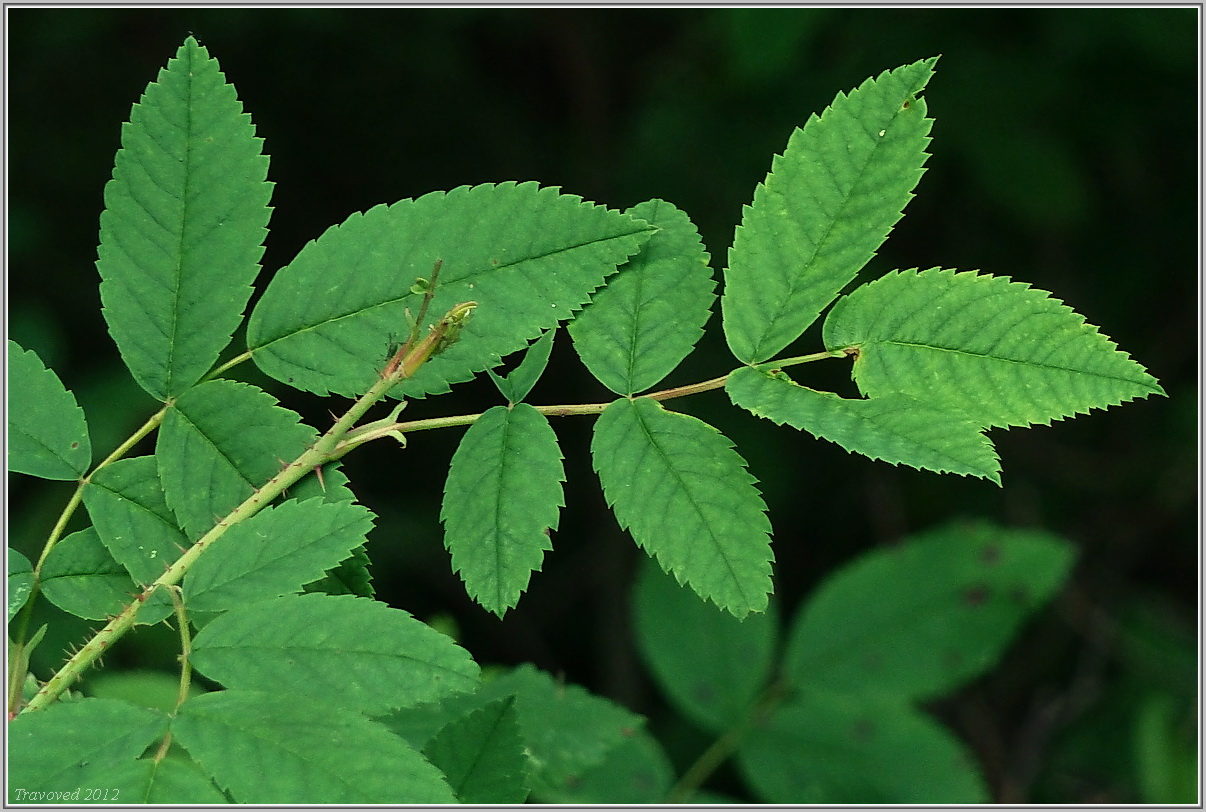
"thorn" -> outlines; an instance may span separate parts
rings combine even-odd
[[[320,466],[315,466],[314,471],[316,475],[322,491],[325,495],[326,491],[325,484],[323,476],[322,467]]]

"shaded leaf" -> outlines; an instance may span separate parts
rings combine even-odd
[[[445,525],[445,545],[451,553],[453,570],[459,573],[470,596],[487,609],[500,615],[517,603],[534,570],[540,569],[545,551],[551,550],[550,532],[557,527],[559,509],[564,503],[561,483],[565,480],[557,438],[546,418],[532,406],[520,403],[510,407],[494,406],[469,427],[453,457],[445,485],[441,517]]]
[[[662,804],[674,783],[675,775],[673,765],[660,744],[646,729],[640,729],[610,750],[602,761],[580,773],[565,776],[564,780],[556,786],[546,782],[541,785],[538,799],[539,803],[580,804]]]
[[[449,697],[440,702],[397,711],[383,721],[413,744],[423,746],[443,728],[473,710],[493,701],[514,695],[516,714],[531,763],[532,789],[543,797],[601,764],[616,748],[620,747],[641,729],[644,720],[613,701],[592,694],[580,686],[560,682],[529,664],[524,664],[483,684],[475,693]]]
[[[528,763],[514,708],[514,696],[491,702],[446,726],[424,748],[424,756],[445,775],[460,804],[521,804],[528,796],[527,777]]]
[[[599,475],[608,504],[612,506],[621,526],[629,530],[638,544],[657,559],[661,566],[704,598],[739,617],[766,608],[771,585],[770,524],[754,481],[730,441],[709,425],[689,416],[667,411],[650,398],[620,399],[609,405],[596,422],[591,449],[594,468]]]
[[[352,555],[328,571],[323,577],[304,586],[304,592],[319,592],[331,595],[342,595],[346,594],[369,598],[374,597],[375,593],[369,568],[371,562],[364,545],[359,545],[352,551]]]
[[[814,436],[837,443],[848,451],[862,454],[872,459],[939,472],[978,476],[1001,485],[999,458],[981,426],[966,418],[962,412],[932,406],[911,397],[889,393],[869,399],[847,399],[830,392],[822,392],[798,385],[783,375],[770,375],[750,367],[742,367],[730,374],[725,387],[733,403],[760,417],[807,431]]]
[[[893,547],[866,554],[829,577],[808,599],[789,631],[783,666],[787,678],[798,687],[822,687],[854,693],[872,693],[908,699],[929,699],[949,692],[993,667],[1023,621],[1048,601],[1066,578],[1075,556],[1067,541],[1040,531],[1002,528],[980,522],[969,526],[956,524],[914,536]]]
[[[982,804],[989,800],[988,788],[965,747],[948,731],[924,714],[905,705],[880,698],[827,693],[809,689],[775,709],[768,722],[744,739],[737,754],[737,765],[756,794],[766,803],[799,805],[804,804]]]
[[[231,688],[272,691],[286,684],[291,692],[320,703],[376,713],[430,701],[446,695],[475,689],[480,671],[467,652],[446,636],[401,611],[376,601],[349,596],[308,595],[286,596],[237,607],[209,622],[195,637],[191,662],[198,671]]]
[[[248,345],[259,368],[274,378],[315,393],[360,394],[373,384],[384,364],[392,337],[408,334],[406,310],[417,316],[424,293],[413,288],[416,278],[429,278],[436,261],[443,261],[429,312],[433,321],[459,302],[474,301],[480,304],[455,345],[425,364],[415,377],[395,388],[394,394],[410,396],[446,392],[450,386],[491,367],[582,307],[608,274],[637,250],[654,229],[644,222],[536,184],[506,182],[437,192],[357,213],[304,247],[291,264],[276,274],[248,323]]]
[[[122,126],[122,147],[117,154],[112,178],[105,187],[97,264],[104,315],[126,365],[139,385],[159,400],[182,393],[210,369],[241,320],[262,257],[272,185],[266,181],[268,162],[249,116],[207,50],[190,36],[131,110],[130,122]]]
[[[95,670],[88,672],[84,689],[88,696],[124,701],[138,706],[174,714],[178,704],[180,688],[180,673],[143,669],[126,669],[121,671]],[[189,697],[207,692],[195,682],[189,682]]]
[[[730,251],[722,304],[725,334],[733,354],[749,365],[770,359],[796,339],[872,257],[901,216],[923,171],[932,120],[926,117],[926,100],[917,97],[933,74],[936,56],[880,74],[847,95],[839,93],[830,107],[793,132],[783,155],[774,157],[769,175],[756,189],[752,205],[745,207]]]
[[[778,625],[774,613],[751,614],[740,620],[700,600],[650,561],[644,566],[636,585],[633,605],[636,639],[643,659],[663,691],[675,707],[706,730],[724,731],[746,718],[755,699],[768,684],[774,662]]]
[[[274,692],[218,691],[186,701],[171,728],[176,740],[240,804],[421,804],[452,803],[456,801],[442,775],[404,741],[363,716],[320,701],[305,701],[274,686]]]
[[[1164,392],[1155,379],[1084,318],[1044,291],[1001,277],[936,269],[892,272],[842,298],[827,317],[824,330],[825,345],[832,349],[857,347],[853,375],[863,393],[873,398],[898,392],[946,408],[958,408],[982,426],[1029,426]]]
[[[56,374],[45,366],[34,352],[23,349],[10,338],[8,347],[8,470],[51,480],[74,480],[83,475],[91,464],[91,448],[84,414],[73,393],[66,389]]]
[[[666,201],[654,199],[630,208],[627,213],[651,223],[660,229],[601,291],[568,327],[579,356],[595,377],[617,394],[628,395],[648,389],[658,383],[688,355],[703,334],[703,327],[711,313],[715,284],[700,235],[687,215]]]

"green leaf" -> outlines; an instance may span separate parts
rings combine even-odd
[[[528,347],[520,364],[508,376],[499,376],[492,370],[486,370],[503,396],[512,404],[519,403],[528,395],[546,368],[551,352],[556,328],[547,331]]]
[[[194,762],[179,760],[170,756],[164,759],[145,758],[123,764],[111,770],[99,792],[98,801],[104,803],[120,801],[123,805],[144,804],[163,806],[172,805],[215,805],[230,803],[208,776]],[[106,799],[105,792],[110,787],[121,788],[120,796],[112,793]]]
[[[1025,426],[1042,423],[1164,392],[1155,379],[1082,317],[1044,291],[1001,277],[934,268],[893,272],[844,296],[830,312],[823,331],[827,348],[858,348],[853,374],[862,392],[872,398],[898,392],[947,408],[958,408],[982,426]]]
[[[743,740],[737,755],[737,764],[748,783],[763,801],[774,804],[859,804],[983,804],[990,800],[986,785],[965,747],[953,735],[922,713],[903,704],[879,698],[852,696],[807,690],[775,710],[768,723]]]
[[[697,594],[739,617],[766,608],[771,585],[770,524],[754,480],[730,442],[713,427],[687,415],[670,412],[649,398],[619,399],[608,406],[596,422],[591,449],[594,466],[599,475],[608,504],[612,506],[622,527],[629,529],[637,543],[682,583],[688,583]]]
[[[160,400],[182,393],[210,369],[241,320],[262,257],[272,186],[266,179],[268,162],[249,116],[207,50],[189,37],[132,109],[130,121],[122,127],[122,147],[116,155],[113,177],[105,187],[97,264],[104,315],[123,359],[140,386]]]
[[[1179,804],[1195,804],[1198,796],[1198,749],[1192,721],[1196,709],[1179,707],[1184,703],[1174,694],[1167,691],[1150,689],[1144,693],[1134,713],[1135,717],[1132,744],[1133,759],[1142,802],[1148,804],[1168,805]]]
[[[511,407],[495,406],[483,414],[467,431],[453,457],[445,486],[441,517],[446,526],[445,545],[451,553],[453,570],[461,575],[469,595],[488,610],[501,616],[517,603],[534,570],[540,570],[545,550],[551,550],[550,532],[557,528],[559,508],[565,504],[561,484],[565,477],[555,433],[544,416],[532,406],[520,403]]]
[[[1049,600],[1066,578],[1075,555],[1064,540],[1040,531],[1008,529],[981,523],[968,526],[952,525],[913,537],[891,548],[867,554],[835,573],[814,592],[791,627],[784,659],[784,672],[793,685],[893,696],[903,699],[927,699],[945,694],[994,666],[1023,621]]]
[[[372,576],[369,570],[371,562],[364,545],[359,545],[352,551],[352,555],[330,570],[323,577],[304,586],[304,591],[309,593],[316,592],[332,595],[342,595],[347,594],[367,598],[374,598],[375,590],[371,582]]]
[[[372,514],[362,506],[346,502],[332,503],[313,499],[303,502],[290,500],[276,507],[265,508],[249,519],[231,527],[220,537],[210,543],[210,547],[190,569],[183,584],[186,603],[191,610],[210,611],[222,610],[257,600],[301,591],[303,586],[320,578],[328,570],[347,558],[352,550],[363,543],[372,526]]]
[[[808,431],[814,436],[837,443],[848,451],[862,454],[870,458],[936,472],[978,476],[1000,485],[1000,464],[991,441],[984,435],[983,428],[957,411],[934,407],[908,396],[889,393],[869,399],[846,399],[829,392],[822,392],[798,385],[782,374],[770,375],[750,367],[742,367],[730,374],[725,387],[733,403],[760,417]]]
[[[604,760],[582,772],[566,776],[560,784],[554,786],[546,782],[541,785],[538,799],[538,803],[573,804],[577,805],[594,804],[616,805],[625,804],[662,804],[670,790],[675,778],[673,765],[658,741],[642,728],[608,751]]]
[[[522,804],[528,797],[527,776],[528,763],[514,708],[515,698],[511,696],[490,703],[445,727],[423,750],[425,757],[446,776],[459,802],[465,804]]]
[[[213,380],[189,390],[168,408],[157,438],[156,455],[166,500],[190,536],[197,539],[283,469],[284,464],[297,458],[316,438],[318,432],[302,423],[296,413],[278,406],[275,398],[252,385],[226,380]]]
[[[443,728],[473,710],[495,700],[516,695],[515,710],[532,766],[533,791],[545,795],[559,792],[570,782],[594,768],[641,729],[642,719],[616,703],[590,693],[582,687],[558,681],[529,664],[524,664],[482,685],[476,693],[449,697],[439,703],[410,708],[394,713],[386,720],[390,727],[418,746],[426,743]]]
[[[742,621],[703,602],[648,561],[636,583],[634,601],[634,623],[637,643],[642,657],[663,692],[681,712],[706,730],[725,731],[747,717],[756,698],[768,684],[774,662],[778,625],[774,612],[749,615]]]
[[[359,715],[321,701],[303,701],[275,686],[273,694],[248,691],[218,691],[186,701],[172,727],[173,735],[205,770],[241,804],[428,804],[455,803],[455,798],[442,776],[416,750],[378,724]],[[281,684],[296,685],[293,679]]]
[[[149,584],[158,579],[181,554],[188,542],[165,503],[154,456],[144,456],[119,460],[95,471],[84,489],[83,500],[102,541],[116,560],[123,565],[138,584]]]
[[[137,757],[167,731],[169,719],[165,714],[115,700],[84,698],[76,701],[56,703],[43,710],[22,713],[10,722],[8,728],[8,767],[9,803],[73,803],[82,799],[71,795],[82,788],[111,786],[105,773]]]
[[[20,552],[10,547],[8,551],[8,579],[7,583],[8,621],[10,622],[23,607],[29,599],[34,581],[32,563]]]
[[[581,308],[617,265],[636,252],[654,229],[647,223],[535,184],[510,182],[458,188],[357,213],[304,247],[291,264],[276,274],[248,322],[248,345],[258,366],[268,375],[310,392],[359,395],[377,381],[391,337],[407,334],[406,310],[417,315],[424,294],[410,290],[416,278],[429,276],[438,259],[443,264],[429,312],[433,321],[459,302],[476,301],[480,305],[461,333],[459,342],[424,365],[415,377],[393,390],[399,397],[446,392],[450,386],[498,364],[499,358],[519,349]]]
[[[577,775],[599,763],[641,728],[643,719],[608,699],[593,695],[580,686],[561,683],[529,664],[525,664],[485,685],[480,693],[489,699],[516,693],[516,708],[522,734],[533,762],[533,790],[543,791],[546,786],[562,786],[568,777]]]
[[[78,617],[93,620],[105,620],[120,613],[140,590],[135,584],[126,568],[117,562],[103,543],[95,528],[87,528],[61,539],[46,557],[41,574],[41,589],[47,599],[63,610]],[[138,621],[145,624],[155,623],[173,613],[170,596],[156,593],[140,611]]]
[[[917,97],[933,74],[936,57],[898,68],[866,81],[848,96],[840,93],[820,117],[812,115],[804,128],[793,131],[783,155],[774,157],[770,174],[756,189],[752,205],[745,208],[730,251],[722,304],[725,334],[733,354],[749,365],[770,359],[803,333],[836,295],[874,255],[900,217],[922,175],[932,120],[926,117],[926,100]]]
[[[195,638],[191,662],[198,671],[231,688],[272,691],[287,685],[291,692],[323,704],[348,707],[370,713],[428,702],[448,694],[474,690],[480,671],[467,652],[446,636],[401,611],[376,601],[356,597],[309,594],[283,597],[237,607],[209,622]]]
[[[84,414],[72,393],[66,389],[56,374],[47,368],[33,351],[24,350],[10,338],[8,347],[8,470],[51,480],[75,480],[82,476],[91,465],[91,448]]]
[[[602,290],[597,292],[592,302],[568,327],[579,356],[595,377],[617,394],[628,395],[648,389],[658,383],[688,355],[702,335],[715,297],[715,284],[700,235],[687,215],[666,201],[654,199],[629,209],[626,213],[647,221],[660,229]]]

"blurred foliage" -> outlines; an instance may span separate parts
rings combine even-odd
[[[263,277],[288,262],[303,244],[356,210],[466,183],[534,179],[621,209],[658,195],[687,211],[699,227],[719,275],[740,213],[794,126],[869,75],[934,54],[943,55],[926,95],[936,123],[928,170],[907,213],[861,281],[897,267],[956,267],[1012,276],[1063,298],[1150,369],[1171,395],[1028,431],[996,432],[1006,487],[879,465],[808,437],[773,430],[709,392],[678,405],[728,433],[760,479],[776,530],[777,600],[790,609],[825,572],[861,551],[962,514],[1058,532],[1081,547],[1072,589],[1033,625],[1001,668],[935,709],[978,753],[996,800],[1113,803],[1189,798],[1183,761],[1196,759],[1197,296],[1197,8],[835,9],[346,9],[313,8],[9,8],[9,334],[60,374],[87,412],[98,460],[156,407],[130,382],[104,330],[94,266],[101,196],[131,103],[190,31],[218,58],[265,139],[276,189]],[[412,436],[409,449],[369,448],[345,461],[360,500],[382,515],[369,549],[379,596],[422,617],[447,612],[482,663],[532,661],[656,718],[667,716],[632,650],[627,594],[638,553],[607,513],[588,461],[589,421],[571,418],[555,423],[567,457],[567,501],[555,547],[518,608],[500,621],[469,602],[439,540],[439,475],[458,438],[455,431]],[[10,544],[35,557],[70,488],[12,478]],[[528,399],[535,403],[603,400],[605,396],[559,339],[548,374]],[[712,378],[733,368],[715,318],[712,332],[666,385]],[[498,401],[492,386],[479,380],[447,399],[412,404],[411,418],[480,410]],[[125,666],[166,667],[158,635],[143,629],[107,658]],[[236,375],[265,386],[316,425],[326,425],[326,405],[241,368]],[[676,766],[707,744],[690,726],[666,723]],[[812,386],[852,392],[845,370],[817,369]],[[744,790],[724,771],[709,789],[737,799]],[[795,345],[804,353],[820,347],[815,328]],[[60,662],[49,635],[34,657]]]

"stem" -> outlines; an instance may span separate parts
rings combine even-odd
[[[80,479],[74,492],[57,519],[34,567],[34,581],[29,595],[17,621],[15,632],[11,637],[11,646],[23,647],[27,639],[28,631],[37,597],[40,593],[40,572],[50,552],[61,538],[72,516],[82,501],[82,491],[93,475],[102,468],[121,458],[160,424],[166,412],[166,406],[152,416],[128,438],[124,441],[86,476]],[[10,716],[16,712],[23,690],[26,668],[10,670],[8,692],[8,709]]]
[[[410,376],[441,348],[441,342],[449,330],[463,322],[477,305],[472,302],[457,304],[420,342],[391,364],[392,370],[378,381],[314,444],[242,503],[185,551],[162,575],[140,593],[131,604],[92,637],[41,689],[22,712],[36,711],[49,705],[113,643],[133,627],[137,616],[148,597],[158,588],[174,588],[197,559],[231,527],[253,516],[313,469],[329,462],[347,451],[339,448],[339,443],[355,423],[391,388]],[[153,425],[149,420],[146,429]]]
[[[191,637],[187,613],[183,599],[182,590],[177,586],[168,587],[171,595],[180,632],[182,653],[179,658],[181,662],[181,675],[177,700],[172,714],[176,713],[189,696],[191,669],[189,658],[191,654]],[[156,763],[160,762],[169,752],[172,740],[172,734],[170,728],[165,735],[154,757]]]
[[[664,802],[668,804],[686,804],[712,773],[734,753],[746,735],[756,726],[764,721],[770,713],[788,694],[790,687],[782,681],[775,681],[758,698],[745,716],[722,734],[709,747],[683,775],[667,795]]]
[[[424,419],[374,426],[372,433],[364,432],[363,441],[391,434],[452,427],[471,424],[481,417],[481,413]],[[730,373],[710,380],[637,396],[659,401],[668,400],[723,388]],[[535,406],[537,412],[552,417],[601,414],[612,401],[600,403]],[[847,356],[845,350],[820,352],[756,365],[779,368],[821,360]]]

